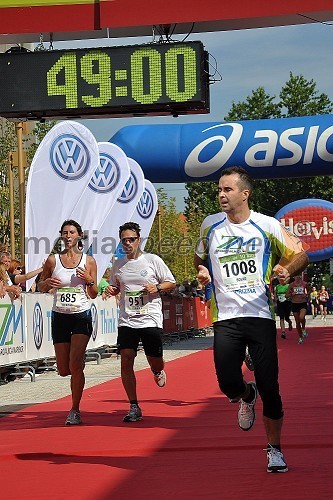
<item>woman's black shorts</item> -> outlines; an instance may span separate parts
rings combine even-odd
[[[51,320],[53,344],[60,343],[71,343],[71,336],[75,334],[81,334],[86,335],[90,337],[92,333],[92,317],[91,312],[92,311],[88,310],[83,312],[77,313],[61,313],[52,311],[52,320]]]
[[[307,310],[307,302],[302,302],[304,303],[292,303],[292,312],[299,312],[303,309]]]

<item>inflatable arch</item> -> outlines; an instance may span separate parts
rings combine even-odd
[[[153,182],[166,182],[170,183],[217,180],[222,169],[234,165],[243,166],[253,178],[286,178],[333,174],[333,114],[293,118],[187,124],[143,125],[125,126],[109,140],[123,149],[127,156],[136,160],[140,165],[146,178]]]

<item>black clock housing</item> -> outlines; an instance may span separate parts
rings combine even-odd
[[[30,52],[12,52],[0,54],[0,116],[18,119],[68,118],[114,116],[172,115],[209,112],[209,88],[208,55],[200,41],[193,42],[159,43],[125,46]]]

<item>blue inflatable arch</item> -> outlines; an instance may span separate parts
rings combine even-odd
[[[321,115],[292,118],[242,121],[238,122],[220,122],[185,124],[143,125],[125,126],[109,140],[123,149],[127,156],[136,160],[140,165],[146,178],[153,182],[166,183],[217,180],[222,169],[234,165],[243,166],[253,178],[286,178],[333,174],[333,115]]]

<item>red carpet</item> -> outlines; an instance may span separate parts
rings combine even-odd
[[[261,401],[257,405],[257,421],[253,429],[246,434],[237,427],[237,405],[230,404],[218,391],[212,360],[212,351],[208,350],[169,362],[167,366],[168,384],[163,390],[155,386],[149,369],[138,372],[138,390],[144,417],[142,422],[126,424],[121,420],[128,407],[120,380],[114,380],[86,390],[83,397],[82,412],[86,425],[75,428],[62,426],[70,403],[70,397],[45,404],[35,405],[0,420],[0,442],[1,498],[8,500],[24,497],[30,499],[78,499],[82,500],[135,499],[232,499],[286,499],[319,500],[333,498],[333,390],[333,328],[309,328],[309,337],[303,345],[298,346],[295,334],[285,341],[279,339],[280,359],[280,382],[285,411],[283,448],[290,470],[287,474],[266,474],[265,432],[261,419]],[[248,372],[245,379],[250,380],[252,375]]]

